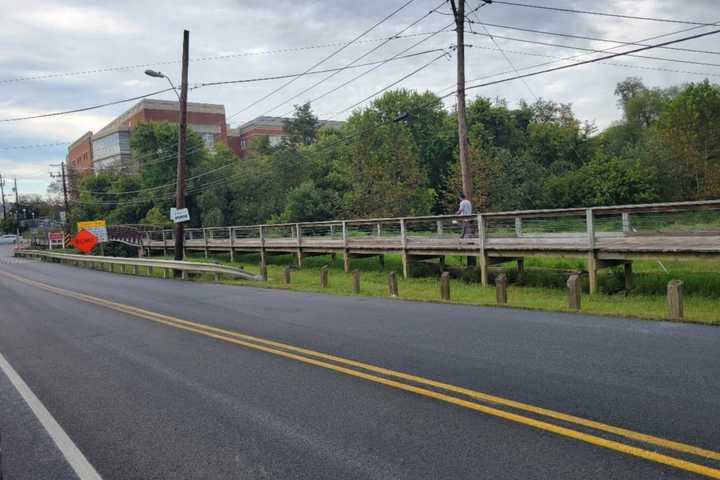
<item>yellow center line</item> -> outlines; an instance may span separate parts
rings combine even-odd
[[[194,333],[334,371],[449,403],[588,443],[710,477],[720,479],[720,470],[619,442],[495,408],[424,388],[381,377],[272,347],[277,347],[391,376],[493,402],[612,433],[664,447],[713,459],[720,459],[720,453],[604,424],[459,387],[318,352],[181,319],[41,283],[1,271],[3,275],[24,283],[55,293]]]

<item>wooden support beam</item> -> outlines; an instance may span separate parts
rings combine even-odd
[[[405,278],[409,278],[411,274],[412,270],[411,261],[411,256],[409,255],[404,251],[401,253],[401,257],[403,272],[403,277]]]
[[[671,280],[667,286],[667,295],[668,317],[669,320],[678,321],[683,320],[684,316],[684,301],[683,282],[679,280]]]
[[[524,273],[525,271],[525,267],[524,258],[518,258],[517,261],[517,272],[520,273]]]
[[[624,263],[624,274],[625,290],[628,291],[632,290],[634,287],[634,282],[633,267],[632,269],[633,263],[630,261]]]
[[[260,274],[263,281],[267,281],[268,279],[267,267],[265,263],[263,261],[260,266]]]
[[[228,233],[229,234],[230,254],[230,259],[231,263],[234,263],[234,249],[235,231],[231,226]]]
[[[484,288],[489,285],[489,261],[487,255],[483,252],[479,257],[479,262],[480,278],[481,284]]]
[[[350,254],[348,249],[343,250],[343,264],[344,272],[347,273],[350,271]]]

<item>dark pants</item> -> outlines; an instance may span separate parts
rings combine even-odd
[[[472,222],[464,219],[463,224],[463,230],[461,235],[460,238],[463,238],[472,237]]]

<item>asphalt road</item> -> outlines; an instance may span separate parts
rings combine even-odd
[[[135,277],[0,257],[0,351],[104,479],[533,479],[649,479],[704,478],[691,465],[705,466],[720,475],[720,328],[660,322],[310,294]],[[22,468],[28,461],[28,441],[12,436],[22,419],[10,413],[10,386],[0,378],[0,421],[6,477],[14,479],[36,478]],[[139,314],[29,284],[6,274],[144,310]],[[232,335],[232,331],[338,356],[332,359]],[[480,392],[480,396],[444,386],[429,385],[425,378]],[[389,370],[372,370],[346,361],[350,358]],[[418,375],[420,379],[398,377],[395,371]],[[178,323],[176,318],[200,323],[194,327]],[[573,415],[581,420],[557,417],[556,412]],[[544,411],[508,402],[525,402]],[[589,425],[585,420],[601,421],[604,426]],[[694,451],[671,441],[704,449]],[[631,432],[656,436],[649,440]],[[619,426],[632,433],[614,431]]]

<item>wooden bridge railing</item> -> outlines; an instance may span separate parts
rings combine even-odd
[[[525,255],[587,255],[591,290],[597,290],[597,269],[628,262],[629,255],[720,254],[720,200],[707,201],[610,206],[604,207],[491,212],[468,216],[450,215],[363,219],[221,227],[191,228],[185,230],[187,250],[229,251],[232,257],[236,251],[259,251],[263,260],[266,254],[281,252],[297,254],[299,266],[305,254],[343,253],[347,269],[350,256],[380,255],[391,252],[402,254],[406,275],[413,257],[443,257],[447,255],[464,255],[478,257],[483,283],[487,283],[487,265],[513,260],[520,262]],[[146,232],[144,243],[151,250],[171,250],[174,242],[172,230]]]

